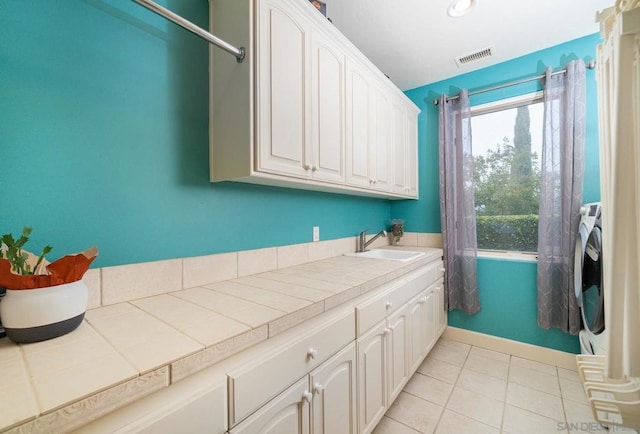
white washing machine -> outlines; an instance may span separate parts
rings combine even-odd
[[[581,311],[583,327],[579,334],[581,349],[582,354],[605,354],[607,348],[605,322],[604,292],[602,274],[602,253],[601,202],[583,204],[581,211],[581,220],[575,248],[574,269],[574,280],[575,294]]]

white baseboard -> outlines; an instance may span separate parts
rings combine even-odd
[[[561,367],[570,370],[577,371],[576,358],[575,354],[565,352],[521,342],[476,332],[449,326],[442,335],[443,338],[457,341],[491,350],[510,354],[519,357]]]

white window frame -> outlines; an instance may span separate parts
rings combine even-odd
[[[543,91],[535,92],[478,105],[470,107],[470,111],[471,117],[487,114],[513,108],[520,106],[538,103],[543,101]],[[477,249],[477,256],[480,258],[505,260],[523,262],[537,262],[538,255],[537,252],[524,252],[482,249]]]

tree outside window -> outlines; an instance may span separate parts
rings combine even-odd
[[[499,110],[474,114],[471,119],[472,125],[472,141],[474,164],[475,198],[478,249],[508,251],[537,252],[537,244],[540,173],[539,158],[541,150],[543,110],[542,103],[537,102]]]

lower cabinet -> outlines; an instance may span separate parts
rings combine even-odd
[[[415,297],[409,304],[409,317],[411,333],[409,368],[410,375],[414,373],[420,365],[436,339],[435,320],[436,313],[435,308],[436,295],[433,291],[427,290]]]
[[[423,290],[405,293],[406,297],[401,305],[387,315],[379,315],[379,322],[361,334],[356,341],[358,362],[358,406],[359,434],[368,434],[372,432],[413,374],[420,365],[444,329],[442,320],[446,326],[446,316],[442,307],[442,281],[432,283],[422,275],[417,277],[421,283]],[[393,297],[411,285],[411,280],[407,284],[364,303],[356,308],[359,323],[370,322],[378,304],[383,304],[389,311],[394,307]]]
[[[409,361],[411,357],[410,337],[411,333],[410,308],[410,304],[407,304],[391,316],[387,322],[388,331],[386,335],[388,343],[388,404],[390,405],[400,393],[410,376],[409,369]]]
[[[313,398],[311,408],[311,432],[315,434],[325,433],[330,434],[353,434],[357,433],[356,378],[356,346],[354,341],[344,349],[311,373],[309,378],[313,393]]]
[[[372,432],[391,404],[399,394],[410,377],[408,361],[410,356],[410,319],[407,308],[403,308],[387,320],[382,321],[357,340],[358,354],[358,392],[360,433],[367,434]]]
[[[230,434],[302,434],[307,433],[356,434],[356,412],[355,343],[353,342],[266,404],[255,413],[229,431]]]
[[[309,411],[312,395],[309,389],[308,379],[305,377],[297,382],[268,403],[246,420],[230,431],[230,434],[251,434],[255,433],[268,434],[308,434],[310,431],[309,418]]]
[[[434,291],[434,306],[436,330],[436,335],[435,339],[439,338],[442,333],[443,333],[447,326],[447,310],[445,309],[444,296],[444,284],[442,278],[438,283],[437,281]]]
[[[357,340],[358,373],[358,405],[359,433],[371,433],[386,411],[387,407],[387,361],[386,336],[389,331],[385,319]]]

